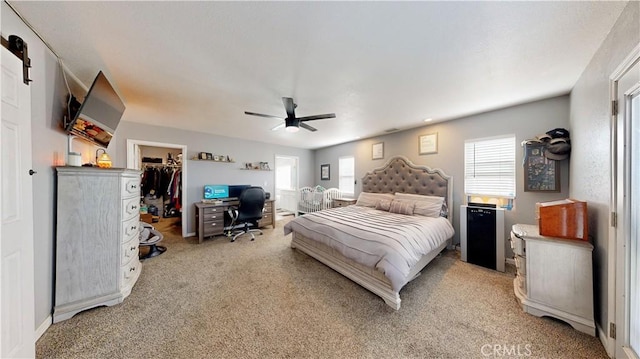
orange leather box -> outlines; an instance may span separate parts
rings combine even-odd
[[[536,211],[538,219],[539,229],[540,235],[552,237],[581,240],[588,241],[587,216],[587,203],[585,202],[572,199],[566,199],[564,200],[536,203]]]

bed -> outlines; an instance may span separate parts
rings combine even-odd
[[[452,193],[452,178],[441,170],[413,164],[406,157],[398,156],[390,159],[386,165],[368,172],[362,179],[362,190],[357,205],[322,210],[295,218],[284,226],[285,235],[292,234],[291,247],[311,256],[379,296],[391,307],[397,310],[401,307],[400,291],[407,283],[417,277],[425,266],[450,244],[454,233],[451,223]],[[423,199],[441,199],[429,207],[429,215],[407,215],[413,213],[426,214],[418,211],[418,203],[424,204]]]

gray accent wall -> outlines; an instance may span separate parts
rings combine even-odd
[[[356,198],[361,190],[360,179],[371,169],[383,166],[392,156],[402,155],[410,159],[414,163],[442,169],[448,174],[453,176],[454,189],[453,222],[456,233],[453,243],[460,243],[459,234],[460,230],[459,217],[460,205],[464,204],[464,140],[504,135],[514,134],[518,145],[525,140],[559,127],[569,129],[569,96],[565,95],[493,111],[368,139],[325,148],[316,151],[316,175],[317,183],[327,188],[338,187],[338,157],[351,155],[355,157],[356,187]],[[523,152],[519,146],[516,156],[517,189],[515,210],[505,212],[505,237],[509,234],[511,226],[516,223],[535,224],[535,202],[547,201],[567,198],[569,193],[569,160],[560,161],[561,177],[561,193],[524,192],[524,178],[522,166]],[[438,154],[419,155],[418,140],[420,135],[438,133]],[[380,160],[372,160],[372,144],[384,142],[384,158]],[[320,181],[320,164],[331,164],[331,181]],[[505,242],[507,257],[512,256],[511,247]]]
[[[610,106],[609,79],[613,72],[640,42],[640,2],[631,1],[623,11],[608,35],[577,82],[571,94],[570,109],[570,123],[573,130],[573,158],[571,165],[570,193],[572,197],[588,200],[590,236],[594,245],[594,262],[596,321],[602,336],[608,336],[608,322],[615,322],[615,313],[608,313],[608,272],[609,241],[614,239],[609,237],[610,226],[609,221],[610,206],[611,174],[610,126],[611,122]]]
[[[110,151],[115,151],[114,162],[114,167],[126,167],[127,157],[127,139],[187,146],[187,153],[182,155],[185,166],[187,187],[182,189],[183,196],[187,196],[184,210],[187,214],[187,233],[196,233],[194,204],[203,198],[203,186],[207,184],[243,184],[260,186],[275,197],[274,173],[276,154],[299,157],[299,166],[300,186],[304,186],[313,182],[313,150],[308,150],[253,141],[240,140],[235,138],[138,123],[129,122],[124,119],[119,125],[110,147]],[[192,160],[200,152],[208,152],[214,154],[229,156],[236,162],[232,163]],[[243,165],[247,162],[268,162],[272,171],[245,170]]]

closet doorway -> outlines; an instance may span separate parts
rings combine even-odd
[[[161,197],[158,193],[146,193],[143,200],[155,206],[158,210],[159,221],[170,221],[180,226],[178,230],[182,237],[187,237],[186,193],[181,193],[187,188],[187,147],[186,145],[127,139],[127,168],[145,171],[157,170],[167,178],[171,184],[166,187],[170,192],[169,196],[164,192]],[[179,186],[175,186],[176,183],[171,181],[180,178]],[[179,197],[174,199],[174,194]],[[179,175],[175,171],[180,171]],[[181,192],[176,194],[176,190]]]

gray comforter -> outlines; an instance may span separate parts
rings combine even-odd
[[[284,226],[285,235],[295,231],[310,239],[318,241],[338,251],[346,257],[366,266],[381,271],[391,282],[394,290],[398,291],[410,280],[408,276],[412,266],[416,264],[422,256],[428,254],[454,235],[454,230],[449,221],[442,217],[436,218],[402,215],[360,206],[348,206],[319,211],[295,218]]]

